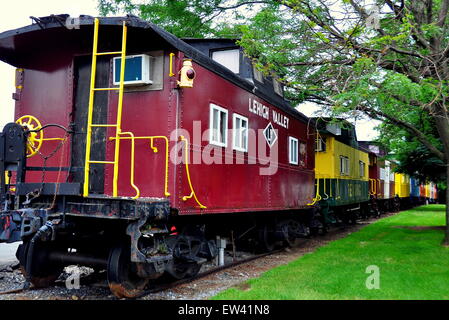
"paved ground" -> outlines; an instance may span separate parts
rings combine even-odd
[[[15,255],[17,248],[20,243],[21,242],[16,242],[18,243],[8,244],[0,244],[0,266],[11,264],[15,263],[17,261]]]

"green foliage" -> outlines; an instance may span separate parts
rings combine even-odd
[[[219,294],[213,299],[246,300],[267,299],[271,300],[334,299],[338,300],[349,299],[449,299],[449,285],[446,280],[449,275],[449,249],[440,245],[444,235],[443,229],[434,228],[445,224],[445,205],[429,205],[410,210],[378,221],[342,239],[334,241],[288,264],[273,269],[246,283],[242,291],[237,286]],[[379,266],[381,288],[369,290],[366,286],[366,280],[372,273],[366,273],[366,268],[371,265]]]
[[[121,0],[99,0],[99,7],[101,14],[105,15],[112,14],[117,14],[123,12],[136,15],[161,27],[179,37],[203,37],[213,33],[212,24],[214,19],[209,19],[214,12],[217,6],[225,1],[219,0],[151,0],[145,1]]]
[[[437,158],[426,148],[412,135],[406,131],[388,123],[383,123],[380,128],[381,134],[378,141],[384,148],[388,149],[391,155],[390,158],[397,161],[396,171],[408,174],[418,179],[422,182],[431,181],[440,183],[439,188],[446,189],[446,167],[443,161]],[[409,121],[414,123],[414,125],[422,131],[433,144],[441,150],[443,149],[434,125],[434,120],[425,113],[414,114],[414,118],[410,117]]]

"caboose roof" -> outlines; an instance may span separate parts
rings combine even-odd
[[[315,120],[316,126],[320,133],[329,135],[334,136],[336,140],[365,152],[370,152],[363,147],[359,145],[356,134],[355,125],[346,120],[341,118],[319,117],[311,118]],[[337,134],[331,130],[330,131],[329,125],[333,125],[339,127],[341,131],[340,134]]]
[[[27,67],[23,65],[31,55],[38,54],[43,50],[60,49],[70,41],[75,42],[86,49],[92,47],[94,16],[79,16],[80,29],[68,29],[64,23],[69,15],[53,15],[48,17],[34,18],[35,23],[28,26],[0,33],[0,60],[17,67]],[[261,91],[250,82],[236,75],[231,71],[202,53],[177,37],[153,24],[134,16],[99,18],[101,26],[115,27],[116,31],[121,30],[122,22],[126,21],[129,28],[136,28],[145,33],[149,40],[153,36],[182,52],[196,63],[209,70],[218,74],[227,80],[250,92],[251,92],[295,118],[304,122],[310,121],[305,115],[296,110],[282,97],[274,95],[268,95]]]

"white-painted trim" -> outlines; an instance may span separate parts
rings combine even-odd
[[[210,144],[222,147],[227,147],[228,133],[228,110],[217,105],[212,103],[210,103],[210,107],[209,128],[209,142]],[[214,141],[213,138],[213,110],[217,110],[226,114],[226,123],[224,135],[224,142],[218,141]],[[220,123],[221,117],[221,112],[219,121]]]
[[[243,152],[247,152],[248,150],[248,137],[249,123],[248,118],[235,113],[233,115],[233,149],[239,151]],[[246,148],[242,148],[236,145],[237,138],[241,138],[240,137],[236,137],[237,132],[236,127],[236,121],[237,119],[242,120],[246,122],[246,129],[245,133],[246,137]]]
[[[288,145],[289,163],[291,164],[298,165],[299,161],[299,143],[298,139],[290,136],[288,138]],[[295,162],[292,158],[292,142],[296,142],[296,160]]]

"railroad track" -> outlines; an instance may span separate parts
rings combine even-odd
[[[265,257],[285,251],[287,247],[283,247],[272,251],[260,254],[229,263],[223,266],[215,267],[200,273],[198,275],[188,278],[166,283],[157,283],[152,285],[154,286],[146,290],[134,299],[141,298],[151,294],[162,292],[176,287],[181,285],[186,284],[224,270],[228,269]],[[32,286],[28,288],[19,288],[2,292],[0,292],[0,295],[15,294],[28,291],[41,290],[46,288],[36,288]],[[81,278],[80,281],[87,285],[97,284],[100,279],[98,275],[88,275]],[[335,226],[328,230],[327,235],[342,232],[349,229]],[[371,218],[367,220],[358,221],[356,225],[362,225],[369,224],[379,219],[377,218]],[[295,247],[307,244],[310,240],[307,238],[300,240]],[[57,286],[65,286],[65,281],[60,281],[55,284]],[[324,237],[322,235],[313,238]],[[386,213],[383,217],[388,216]]]
[[[141,298],[148,295],[160,292],[177,287],[177,286],[191,282],[221,271],[249,262],[271,255],[281,252],[285,250],[285,247],[265,253],[256,255],[243,259],[221,266],[210,269],[195,276],[188,278],[166,283],[161,284],[157,284],[153,287],[145,291],[140,295],[134,298]],[[32,286],[28,288],[23,287],[1,292],[0,291],[0,295],[4,295],[22,293],[28,291],[42,290],[46,288],[37,288]],[[88,280],[90,276],[86,276],[86,277],[79,279],[87,285],[91,285],[97,282],[99,278],[92,280]],[[55,284],[57,286],[64,286],[66,282],[60,281]]]
[[[136,298],[141,298],[150,294],[158,293],[166,290],[174,288],[180,285],[192,282],[218,272],[246,263],[265,257],[271,255],[281,252],[285,250],[285,247],[280,249],[274,250],[266,253],[260,254],[247,258],[214,268],[212,268],[195,276],[188,278],[179,280],[158,286],[147,290]]]

